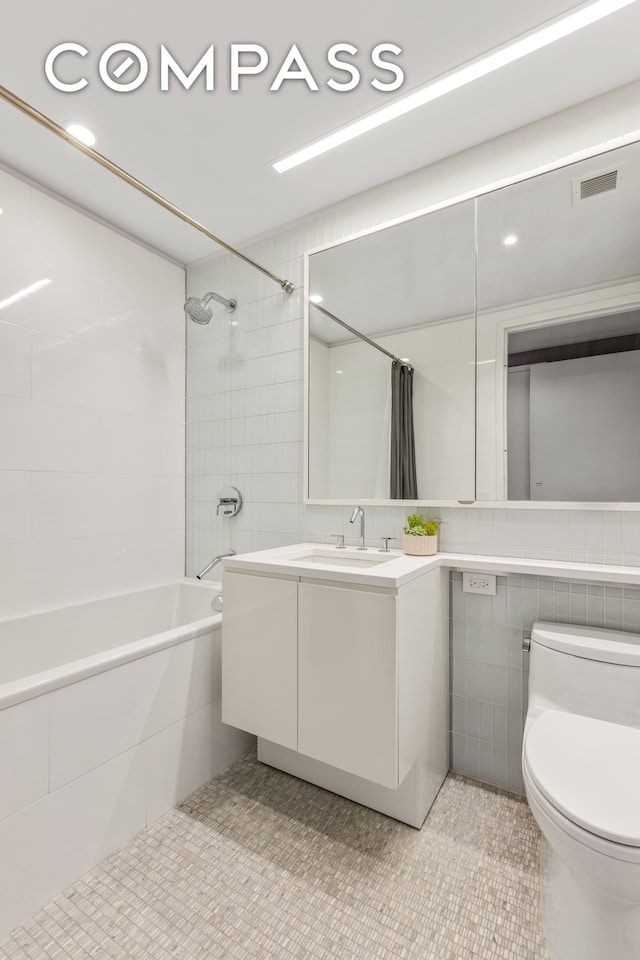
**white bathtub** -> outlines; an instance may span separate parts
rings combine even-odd
[[[230,763],[250,746],[254,739],[220,722],[220,616],[211,605],[220,585],[185,580],[11,620],[0,620],[0,889],[0,937],[144,827]]]
[[[0,709],[161,649],[183,642],[212,629],[220,622],[221,616],[213,611],[213,599],[221,585],[185,579],[180,581],[109,597],[78,605],[63,607],[23,617],[0,620]]]

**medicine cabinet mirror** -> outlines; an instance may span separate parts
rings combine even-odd
[[[318,305],[413,368],[413,409],[418,490],[417,502],[459,501],[640,502],[640,144],[634,143],[385,228],[307,255],[307,297],[323,297]],[[389,481],[391,358],[308,303],[306,390],[306,502],[391,502]]]
[[[422,500],[474,499],[475,477],[475,212],[472,200],[380,230],[310,255],[308,269],[310,297],[323,299],[317,304],[413,368],[413,410],[418,498]],[[391,358],[317,309],[309,303],[308,331],[307,426],[308,492],[311,500],[389,500],[390,490]]]
[[[614,502],[640,502],[640,144],[632,144],[512,185],[478,198],[477,399],[477,498],[483,500]]]

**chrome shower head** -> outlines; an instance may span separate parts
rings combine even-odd
[[[212,317],[212,309],[202,299],[191,297],[187,299],[184,306],[185,314],[197,323],[202,324],[208,324]]]
[[[227,299],[220,296],[213,292],[207,292],[203,298],[189,297],[186,301],[184,307],[185,312],[191,319],[200,324],[207,324],[211,320],[213,313],[211,308],[208,304],[212,299],[222,304],[231,312],[236,308],[238,302],[234,299]]]

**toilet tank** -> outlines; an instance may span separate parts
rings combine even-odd
[[[640,728],[640,635],[564,624],[536,622],[532,630],[529,669],[529,700],[527,718],[527,725],[544,709],[555,709]]]

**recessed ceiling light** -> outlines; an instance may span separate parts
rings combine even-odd
[[[309,295],[309,300],[311,303],[318,304],[322,302],[323,301],[323,297],[319,295],[314,294],[310,294],[312,295]]]
[[[63,124],[64,129],[73,137],[87,146],[91,147],[95,145],[96,141],[96,136],[90,129],[76,121],[68,121]]]
[[[409,112],[468,84],[582,29],[638,1],[636,0],[597,0],[582,7],[573,13],[555,20],[546,26],[525,35],[519,39],[449,74],[418,89],[412,93],[299,150],[272,164],[275,170],[281,173],[293,168]]]
[[[343,374],[344,371],[342,369],[338,369],[334,372],[339,375],[339,374]]]
[[[518,236],[514,234],[510,234],[505,236],[503,240],[503,244],[508,246],[516,244],[518,241]]]

